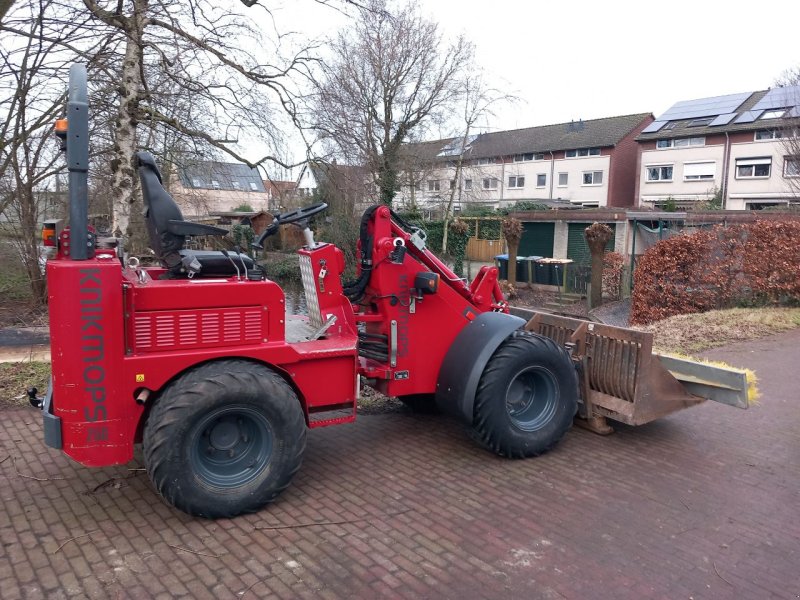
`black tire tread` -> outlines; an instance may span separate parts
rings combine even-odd
[[[169,449],[176,444],[171,432],[192,415],[198,403],[216,388],[226,389],[233,385],[243,383],[251,388],[262,387],[273,398],[280,398],[299,403],[293,389],[280,376],[263,365],[243,360],[228,359],[207,363],[186,372],[167,386],[155,401],[145,425],[143,439],[143,455],[148,474],[157,490],[168,503],[185,512],[199,516],[227,517],[256,512],[265,504],[275,499],[289,484],[302,463],[302,458],[306,445],[306,426],[302,410],[295,411],[296,421],[290,425],[302,433],[287,459],[292,468],[284,473],[272,486],[272,492],[260,501],[235,513],[229,513],[199,508],[188,499],[177,495],[174,487],[169,484],[175,465],[170,462]]]
[[[549,338],[527,331],[519,330],[512,333],[499,347],[492,356],[482,374],[476,391],[474,408],[473,433],[477,441],[492,452],[510,458],[522,458],[541,455],[552,449],[570,428],[572,424],[572,418],[577,410],[577,392],[578,388],[577,373],[573,370],[575,389],[574,408],[568,419],[563,419],[558,423],[558,427],[550,442],[532,452],[525,452],[520,449],[507,448],[504,440],[496,428],[492,427],[490,421],[490,412],[486,406],[491,402],[496,401],[491,394],[491,388],[497,385],[499,379],[503,377],[505,364],[516,356],[534,349],[539,352],[553,353],[571,365],[571,359],[565,349]]]

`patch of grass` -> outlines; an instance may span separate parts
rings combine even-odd
[[[738,308],[726,310],[717,310],[701,313],[674,316],[652,324],[637,328],[654,333],[654,350],[661,352],[678,353],[690,355],[704,350],[729,344],[763,337],[800,327],[800,308],[773,308]]]
[[[6,363],[0,363],[0,407],[30,406],[26,392],[29,387],[37,387],[40,396],[44,394],[47,388],[51,371],[51,365],[47,362],[42,362],[28,361],[30,362]]]

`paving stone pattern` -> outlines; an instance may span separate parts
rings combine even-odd
[[[476,446],[457,423],[446,418],[405,413],[359,417],[357,423],[311,431],[304,465],[290,488],[274,504],[255,515],[216,521],[193,519],[166,506],[155,493],[139,461],[119,468],[86,469],[42,445],[40,417],[32,408],[0,412],[0,598],[460,598],[685,598],[799,598],[800,590],[800,400],[774,377],[787,378],[786,368],[762,355],[762,405],[745,412],[709,403],[640,428],[621,427],[607,439],[574,428],[554,451],[537,459],[511,461],[495,457]],[[755,357],[744,350],[742,364]],[[788,340],[800,347],[800,334]]]

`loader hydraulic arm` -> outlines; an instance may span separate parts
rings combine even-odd
[[[378,207],[373,214],[372,232],[373,254],[373,264],[387,257],[407,252],[428,269],[439,276],[441,281],[455,291],[476,308],[478,312],[495,311],[508,312],[508,308],[499,285],[496,268],[486,266],[482,267],[470,286],[426,247],[424,234],[417,228],[405,222],[387,207]]]

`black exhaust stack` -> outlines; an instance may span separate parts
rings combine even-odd
[[[67,111],[67,128],[66,151],[69,176],[69,222],[70,230],[68,254],[72,260],[86,260],[94,255],[94,235],[88,232],[88,176],[89,154],[87,79],[86,67],[81,64],[74,64],[70,66]]]

